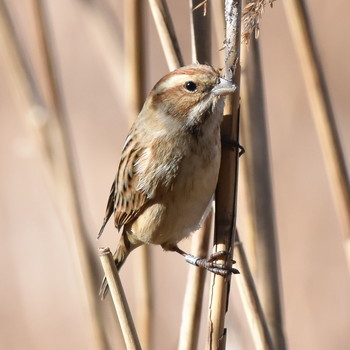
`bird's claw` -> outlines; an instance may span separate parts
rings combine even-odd
[[[186,261],[196,266],[204,268],[210,272],[226,277],[232,273],[237,274],[241,273],[231,265],[237,263],[233,260],[231,260],[231,264],[220,264],[215,261],[220,260],[226,258],[229,253],[230,252],[220,251],[219,252],[213,253],[208,259],[196,257],[192,255],[188,254],[186,257]]]
[[[209,258],[206,260],[209,262],[213,262],[219,260],[226,260],[227,258],[230,254],[230,252],[226,251],[219,251],[211,254]],[[231,260],[232,264],[235,264],[236,262],[235,260]]]
[[[221,140],[222,146],[227,148],[235,152],[238,147],[238,155],[239,157],[243,155],[245,152],[245,150],[243,146],[239,144],[240,143],[234,140],[230,140],[224,137],[222,137]]]

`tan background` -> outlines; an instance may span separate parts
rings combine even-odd
[[[287,25],[282,1],[276,1],[274,9],[267,8],[263,18],[260,38],[269,124],[270,145],[283,289],[285,329],[290,350],[321,350],[350,349],[350,280],[342,245],[342,231],[335,211],[318,141],[312,121],[300,68]],[[0,293],[0,349],[93,349],[85,310],[80,298],[81,291],[69,245],[45,181],[40,155],[24,121],[24,113],[11,86],[1,47],[0,66],[0,149],[1,161],[0,204],[1,226],[0,265],[1,280]],[[103,217],[108,191],[118,163],[121,148],[128,129],[128,119],[122,94],[125,80],[123,62],[119,62],[117,80],[113,79],[106,57],[97,40],[85,8],[80,1],[47,1],[54,31],[55,47],[73,138],[80,185],[86,217],[90,227],[92,244],[96,247],[103,245],[115,246],[116,232],[110,224],[101,242],[95,242],[95,236]],[[309,0],[308,6],[340,133],[349,167],[350,126],[349,67],[350,42],[348,33],[349,1]],[[153,279],[156,287],[154,349],[176,349],[187,265],[177,254],[163,253],[159,247],[152,247],[154,274]],[[253,349],[245,316],[241,312],[239,295],[235,285],[232,289],[228,317],[228,349]],[[151,17],[147,21],[147,92],[167,70]],[[36,67],[40,66],[34,35],[30,1],[16,0],[9,3]],[[190,63],[187,1],[170,0],[170,5],[186,63]],[[134,288],[135,257],[131,256],[120,274],[135,313]],[[123,13],[121,0],[112,1],[122,29]],[[205,338],[205,318],[201,335],[201,349]],[[116,336],[111,336],[116,348],[122,348]]]

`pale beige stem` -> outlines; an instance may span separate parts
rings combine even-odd
[[[228,259],[231,259],[233,252],[233,234],[235,230],[236,212],[237,185],[238,163],[238,151],[234,151],[223,148],[222,152],[219,178],[216,193],[216,209],[215,222],[214,245],[213,251],[227,251],[231,253]],[[239,60],[240,58],[240,35],[241,13],[241,2],[233,0],[225,0],[225,7],[226,37],[226,57],[225,62],[226,74],[226,78],[233,81],[237,85],[237,90],[233,96],[228,96],[225,104],[224,119],[221,128],[223,137],[238,142],[239,138],[239,94],[240,72]],[[211,284],[209,304],[207,350],[225,350],[226,342],[225,316],[227,311],[230,279],[231,278],[213,274]]]
[[[124,5],[125,12],[124,16],[126,25],[124,32],[125,52],[125,71],[124,80],[126,88],[125,96],[127,101],[128,111],[130,116],[129,120],[130,124],[132,123],[139,113],[142,107],[145,97],[144,84],[145,86],[144,55],[144,32],[143,17],[144,11],[142,10],[144,5],[142,0],[128,0]],[[149,246],[143,245],[135,251],[136,264],[135,265],[134,275],[136,300],[137,306],[136,323],[142,345],[145,350],[152,349],[151,335],[152,331],[152,317],[153,313],[152,306],[152,297],[153,295],[151,281],[151,266],[150,261]]]
[[[275,348],[281,350],[286,348],[283,330],[283,322],[280,291],[278,248],[276,233],[268,146],[268,139],[264,103],[264,97],[258,41],[254,38],[247,49],[243,50],[242,57],[243,64],[241,85],[242,127],[242,143],[248,151],[244,156],[242,162],[245,197],[247,201],[248,213],[242,217],[247,222],[246,229],[244,233],[248,247],[250,266],[254,266],[254,272],[258,293]]]
[[[284,3],[289,24],[296,50],[299,56],[310,104],[323,153],[334,197],[336,207],[344,230],[345,238],[345,250],[348,261],[348,266],[350,269],[350,183],[344,155],[341,144],[324,76],[312,36],[308,19],[304,3],[302,0],[285,0]]]
[[[157,29],[163,49],[168,65],[170,71],[184,65],[182,57],[176,37],[170,14],[165,0],[149,0],[149,3]]]
[[[100,248],[100,256],[101,262],[108,284],[109,288],[115,308],[120,324],[124,339],[127,350],[141,350],[141,346],[138,338],[133,320],[121,282],[113,258],[113,256],[108,248]]]

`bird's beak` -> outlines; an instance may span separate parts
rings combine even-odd
[[[213,94],[217,96],[223,96],[234,93],[237,88],[232,82],[223,78],[219,78],[219,82],[212,90]]]

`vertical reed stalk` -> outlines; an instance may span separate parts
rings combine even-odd
[[[264,97],[258,41],[254,39],[250,43],[249,50],[243,50],[242,59],[243,64],[241,89],[242,103],[242,137],[244,146],[251,151],[246,153],[243,162],[243,175],[245,182],[245,189],[248,206],[248,212],[245,216],[248,221],[246,236],[250,245],[249,251],[253,253],[254,268],[258,292],[274,344],[276,349],[282,350],[286,348],[283,331],[283,322],[281,306],[278,251],[274,215],[273,196],[272,192],[268,146],[268,139],[264,103]]]
[[[233,152],[223,147],[219,177],[216,193],[216,207],[214,241],[213,252],[222,251],[231,252],[228,261],[232,258],[234,240],[232,236],[235,231],[236,211],[237,182],[238,166],[238,151]],[[241,14],[241,2],[233,0],[225,0],[226,41],[225,75],[227,79],[231,80],[237,85],[237,92],[232,96],[228,96],[225,103],[224,118],[221,128],[223,137],[238,142],[239,128],[239,94],[240,72],[239,60],[240,58]],[[213,274],[211,284],[209,305],[208,336],[207,349],[214,350],[225,350],[226,344],[225,315],[227,311],[230,281],[230,276],[226,277]]]
[[[109,288],[116,311],[119,320],[125,343],[127,350],[141,350],[141,346],[139,341],[135,327],[131,314],[124,291],[122,285],[121,281],[114,262],[113,256],[108,248],[100,248],[100,257],[101,261],[108,284]]]
[[[312,35],[304,3],[302,0],[286,0],[284,3],[289,24],[301,65],[312,111],[314,120],[323,152],[325,163],[327,168],[336,206],[345,234],[345,250],[348,262],[348,266],[350,270],[350,184],[344,155],[339,137],[326,83]]]
[[[141,110],[145,96],[144,87],[145,83],[144,58],[144,39],[143,10],[143,1],[139,0],[130,0],[125,3],[125,22],[127,26],[125,30],[125,45],[126,73],[124,77],[126,84],[128,104],[130,116],[130,123],[134,120]],[[137,303],[136,308],[137,312],[136,319],[142,345],[145,350],[152,348],[152,301],[151,270],[149,246],[143,245],[134,252],[137,260],[134,273],[136,298]]]

